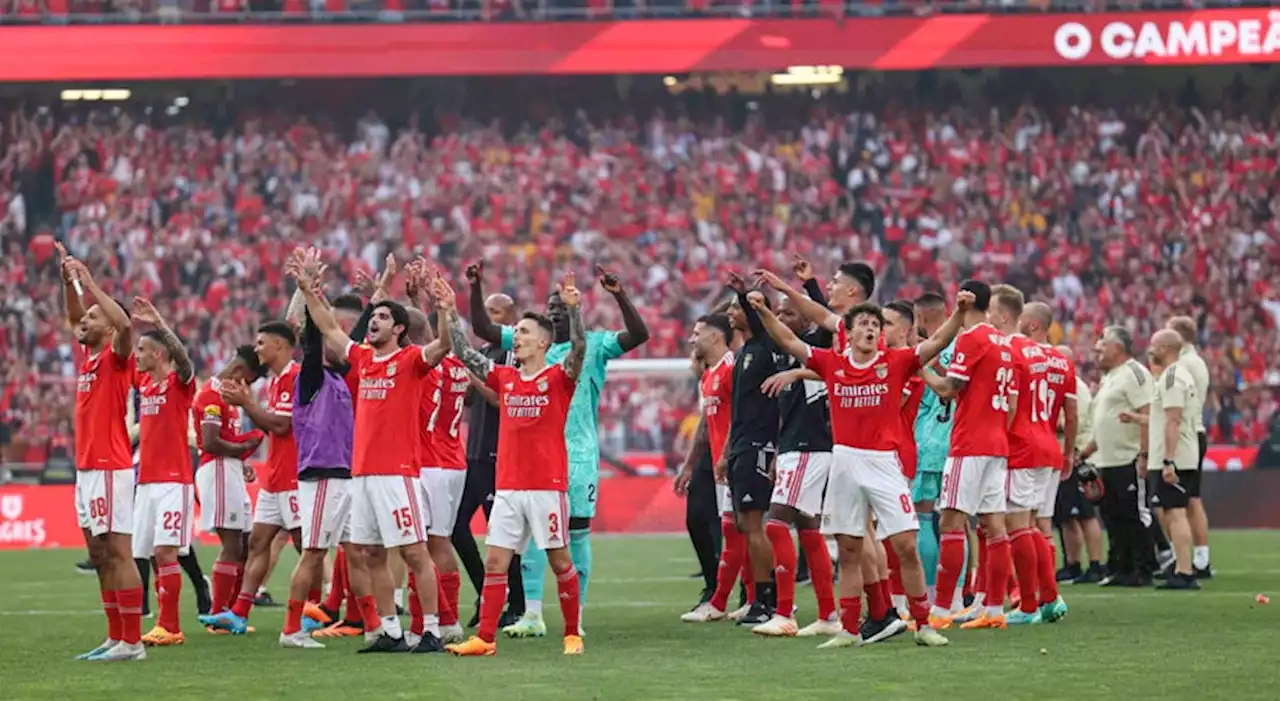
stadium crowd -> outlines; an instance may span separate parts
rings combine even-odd
[[[879,272],[881,300],[939,290],[948,294],[969,274],[1014,282],[1031,298],[1050,300],[1061,318],[1051,339],[1074,347],[1083,376],[1097,379],[1091,347],[1105,323],[1124,323],[1141,340],[1173,313],[1194,313],[1214,385],[1206,409],[1211,442],[1250,444],[1264,436],[1280,384],[1280,194],[1275,191],[1280,113],[1246,110],[1247,101],[1223,100],[1221,109],[1196,109],[1187,99],[1082,109],[1048,99],[971,103],[942,86],[900,99],[865,88],[815,100],[806,93],[748,100],[721,98],[637,102],[632,110],[518,111],[531,122],[447,112],[385,120],[373,112],[349,121],[302,117],[312,111],[220,108],[216,129],[195,105],[169,121],[147,111],[0,109],[0,353],[5,419],[41,450],[70,439],[74,362],[62,321],[55,239],[105,279],[125,281],[112,294],[152,296],[186,343],[205,377],[263,320],[280,317],[291,292],[281,271],[285,256],[300,243],[322,246],[339,282],[376,270],[387,253],[424,255],[452,274],[483,257],[492,279],[521,304],[539,305],[560,270],[575,269],[586,280],[597,261],[621,273],[654,334],[641,356],[682,357],[691,321],[723,297],[723,274],[765,263],[782,272],[797,252],[824,271],[843,260],[865,259]],[[602,443],[608,449],[667,449],[697,397],[683,379],[609,382],[602,401]],[[588,327],[621,327],[617,309],[598,288],[583,293]]]

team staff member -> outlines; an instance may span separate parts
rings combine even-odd
[[[1056,580],[1096,584],[1106,575],[1101,563],[1102,535],[1095,504],[1084,497],[1079,480],[1073,470],[1063,475],[1059,488],[1053,522],[1060,529],[1065,566],[1056,573]],[[1072,458],[1077,458],[1092,438],[1092,412],[1094,404],[1093,394],[1087,383],[1077,374],[1075,379],[1078,427]],[[1055,346],[1058,352],[1074,362],[1074,354],[1067,345]],[[1089,563],[1087,571],[1081,568],[1080,551],[1082,547],[1086,550]]]
[[[1198,443],[1198,459],[1196,469],[1202,471],[1208,445],[1207,433],[1204,424],[1204,405],[1207,400],[1210,383],[1209,371],[1206,364],[1197,351],[1196,344],[1196,323],[1188,316],[1177,316],[1168,320],[1167,327],[1177,332],[1182,342],[1182,349],[1177,362],[1193,380],[1195,392],[1187,409],[1196,432]],[[1187,509],[1193,547],[1192,562],[1196,578],[1212,578],[1208,538],[1208,522],[1201,496],[1197,493],[1191,496]]]
[[[1178,332],[1171,329],[1161,329],[1151,338],[1149,354],[1152,372],[1157,374],[1148,421],[1149,453],[1153,462],[1159,460],[1159,472],[1152,471],[1150,476],[1153,492],[1152,504],[1159,509],[1162,525],[1172,541],[1175,558],[1174,568],[1160,589],[1200,589],[1192,568],[1191,535],[1187,512],[1190,496],[1199,494],[1199,450],[1190,409],[1196,404],[1194,380],[1189,371],[1182,367],[1179,358],[1183,344]]]
[[[1099,364],[1104,372],[1094,404],[1093,417],[1093,437],[1080,456],[1096,467],[1103,482],[1104,494],[1101,504],[1102,517],[1110,538],[1108,562],[1109,575],[1100,583],[1105,586],[1146,586],[1152,581],[1147,566],[1153,554],[1147,527],[1152,521],[1145,504],[1148,435],[1146,424],[1139,420],[1122,421],[1122,415],[1147,416],[1152,396],[1152,378],[1147,369],[1132,357],[1132,335],[1123,327],[1109,326],[1095,345]]]

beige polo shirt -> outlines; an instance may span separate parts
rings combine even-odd
[[[1136,413],[1141,409],[1150,405],[1152,397],[1152,379],[1149,372],[1142,364],[1131,358],[1119,366],[1104,374],[1094,401],[1092,435],[1098,449],[1089,460],[1092,464],[1101,468],[1128,465],[1145,449],[1141,440],[1141,426],[1137,423],[1122,423],[1119,417],[1123,413]]]
[[[1178,470],[1196,470],[1199,462],[1199,445],[1191,410],[1196,405],[1194,380],[1190,372],[1178,361],[1166,368],[1154,384],[1150,407],[1148,463],[1151,470],[1163,469],[1163,459],[1173,459]],[[1182,414],[1179,421],[1176,447],[1172,454],[1167,453],[1165,434],[1167,424],[1165,410],[1172,408],[1182,408]]]
[[[1206,429],[1203,422],[1204,407],[1210,383],[1210,377],[1207,365],[1192,344],[1184,344],[1176,364],[1180,365],[1193,382],[1195,394],[1188,408],[1192,413],[1193,425],[1197,433],[1204,433]]]
[[[1094,402],[1092,392],[1084,380],[1077,376],[1076,382],[1077,430],[1077,435],[1074,448],[1081,451],[1086,447],[1092,437],[1093,420],[1092,413]]]

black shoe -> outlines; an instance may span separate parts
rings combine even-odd
[[[397,604],[395,607],[397,616],[404,616],[406,613],[405,609],[400,605]]]
[[[96,568],[90,560],[86,560],[81,562],[76,562],[75,567],[76,571],[81,574],[96,574]]]
[[[736,623],[740,626],[754,626],[762,624],[769,621],[773,616],[773,612],[768,606],[761,602],[757,601],[751,604],[750,608],[745,616]]]
[[[378,636],[370,645],[357,651],[358,654],[375,653],[394,653],[409,652],[410,649],[403,637],[393,638],[384,633]]]
[[[1152,576],[1145,574],[1141,574],[1133,577],[1130,584],[1127,586],[1138,588],[1143,588],[1152,586],[1154,582]]]
[[[1079,563],[1065,566],[1057,571],[1055,578],[1057,582],[1075,582],[1083,577],[1085,573],[1081,569]]]
[[[254,607],[278,607],[279,605],[272,597],[269,592],[264,590],[257,594],[254,600]]]
[[[1154,575],[1154,578],[1160,580],[1168,580],[1175,574],[1174,569],[1174,564],[1170,564]]]
[[[797,572],[796,577],[796,586],[808,586],[812,584],[812,578],[810,572],[806,570]]]
[[[1210,564],[1203,568],[1194,568],[1193,572],[1195,579],[1199,580],[1203,579],[1204,580],[1212,579],[1214,575]]]
[[[466,625],[467,628],[474,628],[478,626],[480,615],[480,600],[477,598],[475,606],[475,612]]]
[[[747,592],[744,584],[740,582],[738,590],[739,594],[738,601],[738,609],[748,604]]]
[[[1134,577],[1130,575],[1115,573],[1104,578],[1099,582],[1099,586],[1104,587],[1122,587],[1133,586]]]
[[[519,621],[522,617],[523,613],[508,609],[500,616],[498,626],[500,630],[508,626],[513,625]]]
[[[976,599],[975,594],[970,593],[962,595],[962,603],[964,608],[971,607]]]
[[[701,571],[688,575],[689,578],[693,579],[702,578],[703,574]]]
[[[1156,588],[1163,590],[1199,590],[1201,587],[1194,574],[1184,574],[1175,572],[1162,584]]]
[[[196,596],[197,608],[199,615],[206,615],[210,613],[212,608],[212,602],[208,583],[202,582],[196,589]]]
[[[441,640],[433,634],[425,631],[422,637],[416,646],[409,651],[416,654],[439,653],[445,652],[444,646]]]
[[[865,619],[860,627],[859,633],[864,645],[882,641],[896,636],[904,632],[908,629],[907,623],[900,618],[894,609],[890,608],[884,617],[878,620]]]
[[[1072,584],[1097,584],[1102,582],[1105,577],[1102,567],[1090,567],[1074,580]]]

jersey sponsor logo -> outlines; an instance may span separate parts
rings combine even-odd
[[[849,385],[836,383],[834,387],[836,396],[839,401],[839,408],[845,409],[852,408],[877,407],[881,406],[883,398],[890,390],[889,384],[884,382],[867,384]]]
[[[159,394],[144,394],[140,397],[139,410],[139,416],[154,416],[159,414],[162,408],[167,402],[166,394],[168,382],[166,381],[157,387]]]
[[[359,392],[361,400],[385,400],[389,391],[396,387],[396,381],[392,378],[365,378],[361,377],[359,385]]]
[[[87,372],[79,373],[77,380],[77,393],[87,393],[91,391],[93,385],[97,378],[96,367],[96,362],[94,368]]]
[[[507,410],[507,418],[537,418],[541,416],[542,409],[550,405],[551,397],[544,395],[507,394],[504,403]]]

